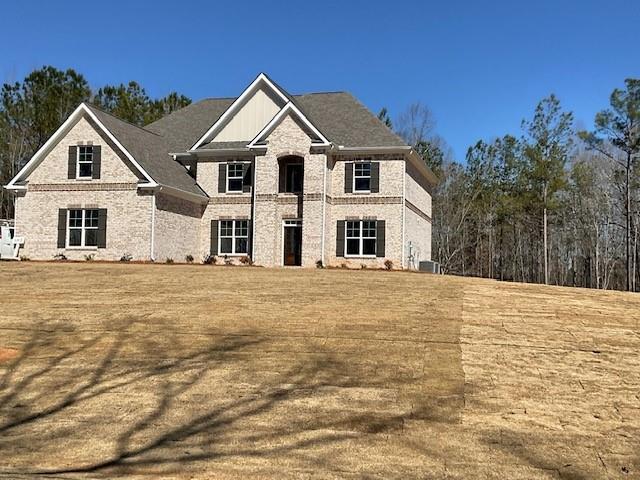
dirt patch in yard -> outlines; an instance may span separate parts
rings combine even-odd
[[[0,366],[0,476],[69,475],[90,478],[363,478],[603,478],[640,474],[640,421],[639,300],[636,296],[392,272],[291,270],[182,266],[14,263],[4,272],[15,287],[3,297],[0,334],[20,355]],[[36,289],[40,294],[26,297],[19,292]]]
[[[0,363],[8,361],[13,359],[18,356],[19,351],[15,349],[10,348],[6,348],[0,347]]]

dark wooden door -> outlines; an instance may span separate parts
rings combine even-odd
[[[284,265],[289,266],[300,266],[301,262],[302,226],[284,226]]]

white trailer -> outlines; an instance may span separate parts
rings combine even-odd
[[[19,250],[21,245],[24,244],[24,238],[20,237],[15,237],[15,231],[13,225],[8,221],[0,221],[0,260],[19,260]]]

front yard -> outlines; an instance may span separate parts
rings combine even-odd
[[[401,272],[273,269],[176,265],[78,264],[24,263],[0,263],[3,282],[0,304],[0,478],[52,477],[203,478],[637,478],[640,474],[640,299],[637,295],[505,283]]]

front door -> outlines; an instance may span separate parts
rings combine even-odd
[[[302,229],[301,221],[297,220],[290,221],[285,221],[283,231],[284,229],[283,262],[285,266],[301,266]]]

